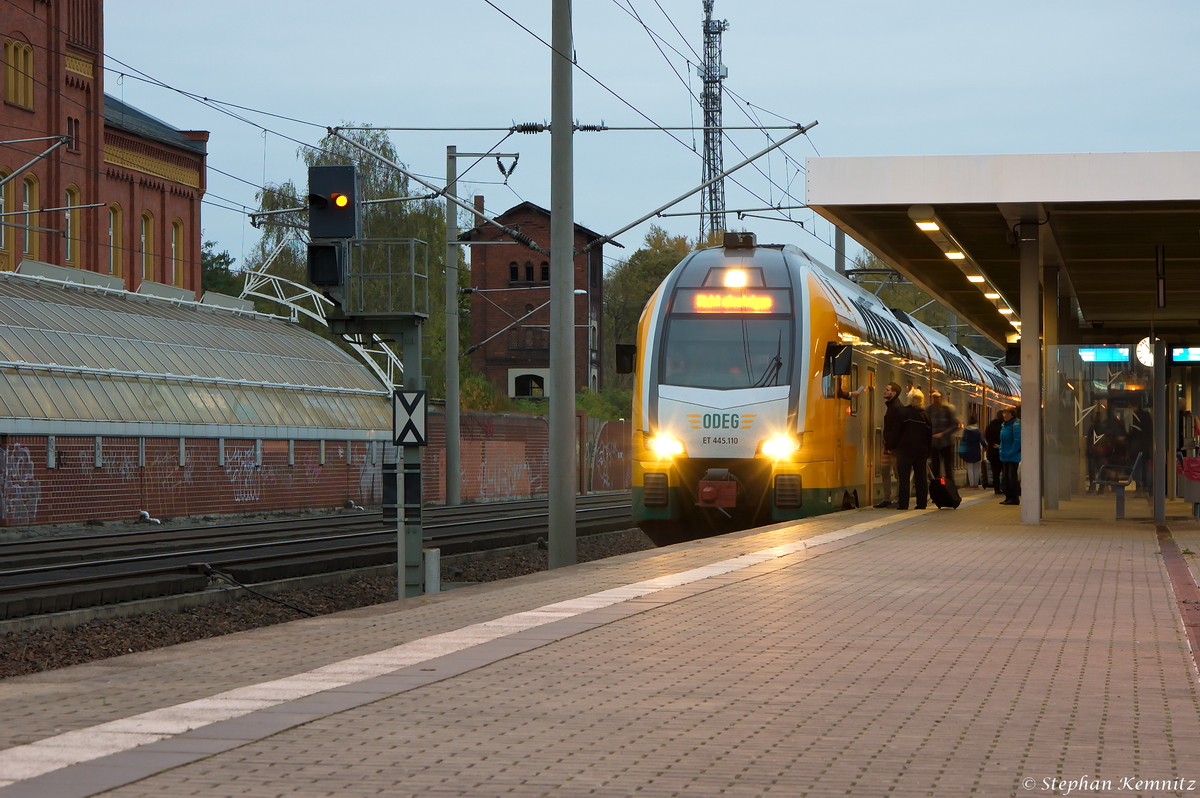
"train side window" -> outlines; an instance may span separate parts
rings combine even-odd
[[[851,366],[852,346],[845,344],[831,342],[827,344],[824,362],[822,380],[823,394],[825,398],[835,398],[844,393],[841,377],[851,374]]]
[[[850,390],[855,392],[860,384],[860,368],[858,364],[851,365],[851,376],[850,380],[851,386]],[[850,416],[857,416],[859,408],[859,395],[852,392],[850,395]]]

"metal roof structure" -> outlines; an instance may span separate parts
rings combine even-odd
[[[1068,442],[1078,443],[1078,420],[1062,405],[1065,394],[1079,401],[1075,387],[1061,379],[1061,350],[1087,343],[1131,343],[1143,338],[1154,354],[1149,363],[1165,364],[1168,345],[1200,341],[1200,152],[1164,152],[832,158],[807,159],[806,204],[839,227],[996,343],[1020,341],[1022,416],[1021,521],[1040,524],[1042,509],[1057,509],[1062,493],[1073,491],[1069,479],[1060,479],[1081,456]],[[1153,455],[1149,459],[1155,521],[1165,521],[1168,459],[1175,446],[1168,422],[1168,369],[1157,368],[1150,380],[1149,403],[1155,407]]]
[[[8,433],[29,434],[332,439],[389,439],[391,418],[389,393],[370,371],[333,343],[281,318],[190,301],[161,299],[114,289],[4,272],[0,277],[0,429]]]
[[[813,158],[807,159],[807,204],[1001,346],[1017,332],[1009,319],[1020,320],[1019,252],[1013,228],[1023,219],[1037,218],[1043,263],[1059,269],[1059,294],[1077,323],[1062,325],[1063,341],[1113,340],[1118,336],[1141,338],[1152,322],[1159,337],[1200,336],[1200,170],[1200,152],[1198,152]],[[1155,247],[1165,246],[1167,307],[1156,308]],[[939,225],[942,235],[917,228],[920,220]],[[951,261],[946,252],[961,252],[965,257]],[[969,282],[973,269],[984,282]],[[1003,307],[1014,311],[1007,317],[999,312]]]

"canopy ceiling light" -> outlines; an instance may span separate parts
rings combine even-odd
[[[990,285],[977,264],[952,234],[930,205],[912,205],[907,212],[916,225],[942,251],[946,258],[955,263],[970,283],[977,285],[982,289],[984,297],[992,301],[1001,315],[1010,316],[1013,312],[1007,302],[996,288]]]

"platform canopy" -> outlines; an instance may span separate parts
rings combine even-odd
[[[1036,219],[1043,265],[1057,268],[1057,293],[1061,342],[1141,338],[1153,322],[1157,336],[1170,340],[1200,339],[1200,152],[1118,153],[864,157],[819,157],[807,159],[807,204],[996,343],[1002,344],[1018,331],[1010,320],[1020,321],[1020,283],[1016,225]],[[1157,308],[1158,278],[1156,247],[1164,252],[1165,307]]]

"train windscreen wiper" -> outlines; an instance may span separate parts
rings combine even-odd
[[[752,387],[765,387],[769,385],[777,385],[779,375],[781,372],[783,363],[781,355],[782,349],[782,331],[780,331],[776,354],[769,362],[763,374],[759,379]]]

